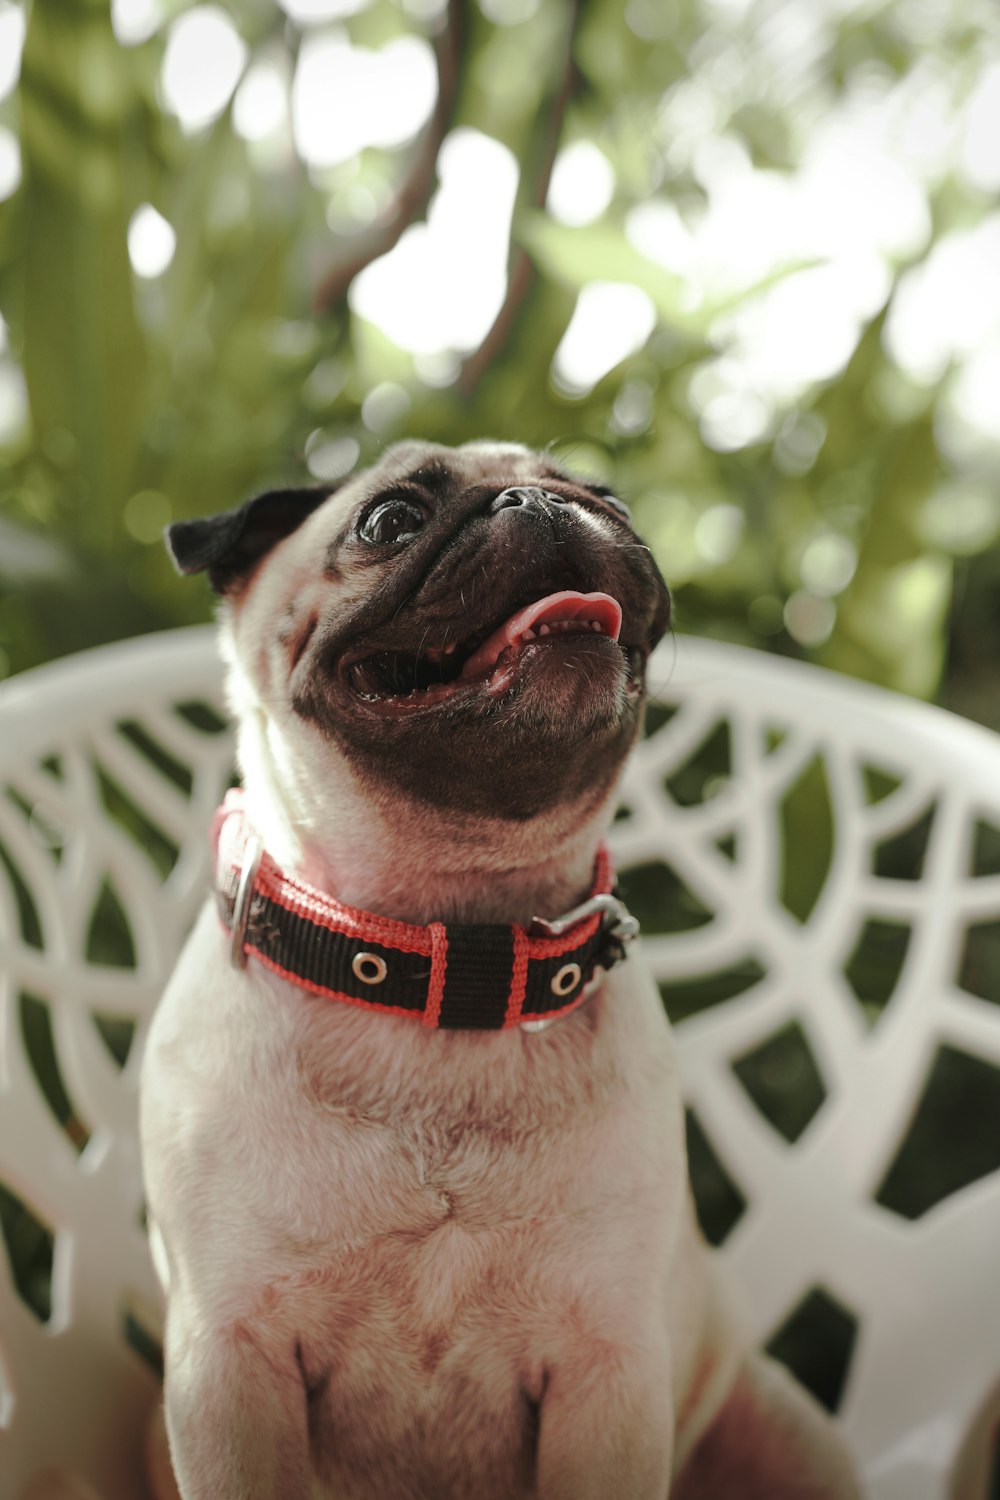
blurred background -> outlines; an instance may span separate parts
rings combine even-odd
[[[485,435],[551,446],[564,463],[619,487],[677,593],[677,627],[806,658],[946,704],[1000,729],[1000,17],[992,0],[338,0],[183,5],[175,0],[0,0],[0,676],[93,643],[209,616],[207,587],[175,578],[159,540],[170,519],[228,507],[275,481],[340,477],[407,433],[453,442]]]

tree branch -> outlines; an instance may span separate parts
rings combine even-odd
[[[387,213],[362,237],[358,248],[332,267],[320,284],[314,296],[314,308],[317,313],[328,313],[340,305],[356,275],[372,262],[390,251],[398,242],[406,228],[425,214],[436,182],[436,169],[439,152],[454,115],[460,82],[466,0],[448,0],[446,19],[435,41],[435,55],[438,85],[436,102],[409,169],[401,183]]]
[[[534,264],[528,252],[519,246],[513,248],[510,259],[506,296],[493,324],[480,345],[463,363],[457,386],[463,396],[471,396],[489,367],[502,351],[511,335],[523,302],[535,276]],[[543,209],[546,201],[567,107],[575,88],[576,74],[573,57],[582,8],[581,0],[573,0],[568,19],[561,75],[550,106],[546,113],[538,167],[527,202],[533,209]]]

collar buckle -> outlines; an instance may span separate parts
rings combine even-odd
[[[639,933],[639,924],[619,898],[611,894],[599,894],[589,898],[560,917],[549,919],[533,917],[529,926],[530,935],[556,938],[563,935],[571,928],[597,913],[602,915],[604,931],[608,937],[621,944],[630,943]]]
[[[621,900],[612,894],[598,894],[588,899],[560,917],[552,919],[533,918],[528,929],[529,935],[551,938],[560,937],[572,928],[595,914],[601,914],[604,948],[597,960],[598,968],[609,969],[625,958],[627,945],[639,935],[640,925]],[[543,1017],[538,1019],[520,1021],[521,1029],[527,1032],[542,1032],[555,1023],[559,1017]],[[598,982],[595,974],[582,993],[589,994]]]
[[[252,832],[245,845],[233,912],[230,948],[230,962],[233,968],[241,970],[246,967],[248,958],[246,944],[251,902],[255,882],[263,858],[264,850],[262,840]]]

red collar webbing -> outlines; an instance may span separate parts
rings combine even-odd
[[[624,946],[638,926],[611,892],[613,878],[606,848],[599,849],[591,899],[560,920],[521,926],[447,924],[411,925],[353,908],[281,871],[264,850],[245,817],[241,791],[229,791],[213,822],[216,897],[221,921],[231,936],[233,961],[241,968],[250,957],[314,995],[377,1011],[414,1018],[430,1029],[506,1029],[520,1025],[536,1029],[582,1004],[596,970],[610,968],[624,956]]]

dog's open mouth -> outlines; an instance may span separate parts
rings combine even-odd
[[[520,608],[494,629],[473,634],[463,641],[437,644],[430,640],[415,655],[389,648],[355,660],[346,667],[346,678],[354,693],[370,703],[401,708],[420,707],[442,702],[466,689],[483,686],[493,695],[504,692],[514,679],[517,662],[527,647],[560,643],[569,637],[603,637],[611,642],[618,642],[623,614],[618,602],[609,594],[563,591],[549,594]]]

